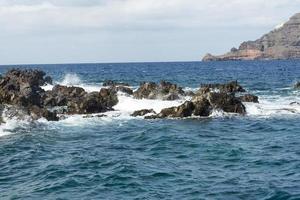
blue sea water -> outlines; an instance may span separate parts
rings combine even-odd
[[[130,117],[130,112],[142,107],[158,109],[182,103],[156,100],[136,100],[121,94],[119,96],[120,103],[115,107],[116,111],[107,113],[108,117],[87,119],[80,116],[71,116],[59,122],[48,122],[44,121],[32,122],[10,120],[0,127],[0,199],[151,199],[300,199],[300,105],[290,105],[291,102],[300,102],[300,91],[293,89],[293,85],[300,79],[300,61],[240,61],[238,62],[204,62],[97,64],[35,65],[17,67],[42,69],[53,78],[56,83],[81,86],[90,91],[99,90],[103,81],[107,79],[128,82],[135,88],[143,81],[152,81],[167,80],[178,84],[188,90],[195,90],[203,83],[223,82],[237,80],[250,92],[259,96],[260,104],[245,104],[248,114],[244,116],[227,115],[218,111],[208,118],[148,120]],[[4,73],[15,66],[0,66],[0,72]]]

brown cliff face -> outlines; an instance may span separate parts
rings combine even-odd
[[[300,12],[291,17],[289,21],[284,24],[280,27],[263,36],[259,40],[253,41],[243,42],[238,49],[232,47],[231,51],[223,55],[215,56],[208,54],[203,58],[203,61],[214,61],[237,60],[259,60],[282,59],[300,59]]]

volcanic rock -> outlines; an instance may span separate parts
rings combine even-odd
[[[249,94],[245,94],[247,95],[241,96],[238,98],[243,102],[248,102],[259,103],[258,98],[257,96]]]
[[[154,99],[171,100],[175,100],[180,98],[178,97],[185,95],[185,93],[181,87],[179,87],[175,84],[169,83],[171,82],[162,81],[158,84],[157,84],[153,82],[145,82],[141,83],[141,84],[137,91],[134,92],[134,97],[138,99],[144,99],[142,98],[149,99]]]

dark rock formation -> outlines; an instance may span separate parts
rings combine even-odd
[[[14,69],[7,72],[0,80],[0,103],[7,105],[7,114],[12,117],[16,116],[20,117],[24,114],[34,120],[41,118],[44,118],[50,121],[57,121],[58,119],[56,110],[61,114],[86,114],[104,112],[112,109],[113,106],[117,104],[118,100],[115,89],[111,88],[107,89],[103,88],[99,92],[87,93],[83,88],[77,87],[70,87],[57,85],[50,91],[44,91],[41,86],[47,83],[51,83],[52,81],[51,77],[46,77],[44,72],[37,70],[22,70]]]
[[[87,114],[105,112],[110,110],[114,110],[111,108],[118,103],[118,99],[115,92],[114,91],[110,89],[106,89],[102,88],[99,92],[93,92],[85,94],[83,97],[79,98],[74,98],[68,101],[67,105],[68,107],[68,113],[71,114]]]
[[[130,115],[134,117],[140,116],[144,116],[150,113],[156,114],[156,112],[152,109],[144,109],[136,111],[132,114]]]
[[[41,108],[37,106],[33,106],[28,108],[29,114],[31,115],[32,119],[36,120],[42,118],[44,118],[48,120],[49,121],[58,121],[59,119],[56,112],[51,112],[45,108]]]
[[[207,98],[211,106],[215,109],[223,110],[225,112],[232,113],[245,114],[246,112],[245,107],[239,99],[232,94],[222,93],[209,93],[207,96]]]
[[[111,80],[106,80],[105,82],[104,80],[103,86],[108,87],[112,89],[116,92],[121,92],[129,95],[133,95],[133,90],[131,89],[129,84],[127,83],[119,82]]]
[[[243,102],[248,102],[259,103],[258,98],[257,96],[249,94],[245,94],[247,95],[240,96],[239,99]]]
[[[48,77],[44,78],[45,74],[44,72],[37,70],[26,70],[12,69],[5,74],[2,78],[0,84],[0,102],[4,104],[12,105],[16,108],[22,110],[29,115],[32,115],[34,119],[42,118],[43,117],[47,119],[52,121],[56,121],[57,119],[56,113],[43,108],[43,96],[45,95],[45,91],[40,87],[48,82],[52,81],[52,79]]]
[[[45,73],[41,71],[37,70],[20,70],[15,69],[8,71],[5,75],[1,80],[0,85],[0,98],[1,102],[7,104],[24,106],[26,107],[36,105],[41,107],[42,99],[42,95],[44,94],[44,90],[40,86],[44,85],[47,82],[44,78]]]
[[[226,93],[245,92],[246,92],[244,88],[243,87],[239,85],[237,81],[233,81],[225,84],[205,84],[201,85],[201,87],[199,91],[201,93],[206,93],[212,89],[215,90],[217,89],[218,90],[221,92]]]
[[[237,60],[258,60],[281,59],[300,59],[300,12],[291,17],[289,21],[267,34],[263,36],[259,39],[254,41],[243,42],[238,49],[234,48],[228,53],[218,56],[214,56],[208,53],[203,59],[203,61],[214,61]]]
[[[44,100],[43,102],[45,106],[52,106],[50,107],[57,106],[67,106],[67,103],[77,98],[81,98],[85,96],[87,93],[83,88],[77,87],[70,87],[58,85],[57,85],[53,87],[51,91],[47,91],[45,95],[44,96]]]
[[[153,82],[147,82],[141,83],[141,84],[138,90],[133,93],[134,97],[138,99],[144,99],[142,98],[149,99],[155,99],[170,100],[174,100],[179,99],[180,96],[185,95],[185,93],[181,87],[179,87],[175,84],[169,83],[171,82],[161,81],[160,84],[157,84]]]
[[[242,103],[239,98],[235,97],[233,93],[224,93],[208,92],[206,93],[197,93],[191,101],[187,101],[183,104],[177,107],[174,107],[163,109],[159,114],[145,117],[146,119],[167,118],[165,117],[176,118],[181,118],[193,116],[201,116],[205,117],[209,116],[214,109],[222,110],[222,111],[230,113],[245,114],[246,112],[245,107]]]
[[[49,107],[60,106],[67,106],[67,114],[87,114],[103,112],[110,110],[114,110],[111,108],[118,103],[118,99],[115,91],[111,88],[103,88],[98,92],[87,93],[83,88],[77,87],[71,87],[56,85],[51,91],[47,91],[44,97],[44,105]]]

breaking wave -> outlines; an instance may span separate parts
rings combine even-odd
[[[172,101],[155,100],[143,99],[135,99],[131,96],[122,93],[118,93],[119,103],[114,107],[115,111],[103,113],[104,115],[100,117],[96,114],[87,116],[81,115],[77,115],[69,116],[57,123],[66,126],[84,126],[91,125],[95,123],[99,124],[104,124],[121,121],[123,122],[127,120],[138,119],[130,116],[134,111],[144,109],[152,109],[157,113],[158,113],[165,108],[181,105],[185,101],[190,99],[188,98]],[[261,117],[265,118],[276,117],[283,117],[300,116],[300,94],[296,91],[294,91],[290,88],[284,88],[281,90],[287,90],[289,91],[288,95],[266,94],[259,95],[259,91],[253,92],[258,94],[260,103],[244,103],[246,107],[247,116],[252,118]],[[102,87],[102,83],[92,84],[87,84],[83,82],[77,74],[66,74],[61,82],[55,82],[53,83],[68,86],[75,86],[84,88],[88,92],[100,91]],[[29,122],[25,120],[10,119],[5,116],[3,116],[5,123],[0,126],[0,136],[7,135],[13,133],[16,128],[28,126]],[[210,117],[213,118],[218,118],[227,117],[232,115],[219,110],[214,110]],[[52,89],[53,85],[47,85],[42,88],[48,91]],[[184,88],[188,91],[195,91],[199,88]],[[48,122],[45,124],[50,124],[55,122]],[[133,88],[138,88],[138,86],[134,86]]]

